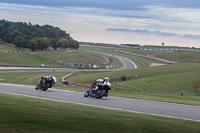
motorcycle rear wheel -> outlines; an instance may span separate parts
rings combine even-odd
[[[98,91],[100,91],[100,93],[99,95],[97,91],[96,96],[97,99],[101,99],[102,97],[106,95],[106,91],[103,89]]]
[[[46,91],[49,87],[50,89],[50,84],[48,82],[47,85],[41,90]]]

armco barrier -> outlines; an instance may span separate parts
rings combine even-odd
[[[65,78],[67,78],[74,74],[75,72],[72,73],[62,78],[62,82],[67,85],[78,87],[86,88],[90,88],[91,87],[80,85],[78,85],[71,83],[70,82],[65,80]]]
[[[70,85],[70,82],[65,80],[65,78],[67,78],[74,74],[75,72],[72,73],[62,78],[62,82],[67,85]]]

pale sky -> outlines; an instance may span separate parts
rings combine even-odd
[[[0,19],[5,19],[9,21],[20,22],[29,22],[40,25],[49,24],[53,26],[58,27],[66,31],[76,40],[81,41],[92,42],[122,44],[128,43],[144,45],[161,45],[162,41],[167,46],[179,46],[196,47],[200,48],[200,1],[198,0],[147,0],[0,0]]]

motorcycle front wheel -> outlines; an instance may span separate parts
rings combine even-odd
[[[89,91],[85,92],[84,97],[88,97],[89,93],[87,92]]]

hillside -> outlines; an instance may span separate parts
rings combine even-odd
[[[79,48],[79,43],[75,40],[68,34],[64,31],[57,27],[54,27],[50,25],[38,26],[40,25],[33,25],[29,22],[30,23],[16,22],[12,22],[4,20],[0,20],[0,40],[7,43],[11,43],[18,47],[23,48],[28,48],[32,50],[33,51],[39,49],[43,50],[49,47],[58,48],[58,47],[63,48]]]
[[[60,63],[63,62],[77,62],[81,63],[98,64],[98,65],[103,64],[101,65],[107,64],[109,63],[109,59],[107,57],[101,56],[97,54],[92,53],[83,51],[76,49],[67,50],[63,51],[42,51],[32,52],[28,52],[22,49],[20,49],[6,45],[4,45],[0,43],[0,66],[35,66],[40,67],[42,63],[43,65],[44,63],[45,67],[68,67],[70,66],[65,66],[64,63]]]

